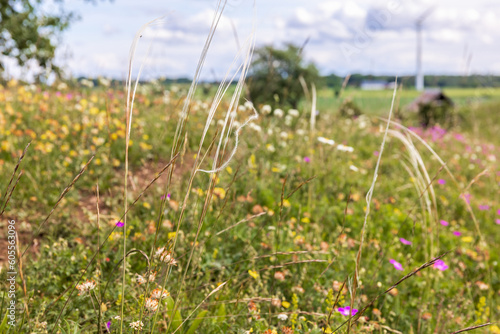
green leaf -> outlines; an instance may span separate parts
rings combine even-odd
[[[174,309],[175,303],[172,297],[168,296],[166,299],[167,303],[167,308],[169,312],[169,316],[171,320],[171,330],[174,331],[182,324],[182,317],[180,311],[178,310],[175,311],[175,314],[172,314],[172,313]]]
[[[194,320],[192,324],[185,334],[194,334],[205,318],[205,314],[206,315],[208,311],[204,310],[205,311],[201,311]]]
[[[7,313],[6,313],[4,318],[3,319],[1,324],[0,325],[0,334],[2,334],[6,333],[7,323]]]
[[[218,309],[217,312],[215,320],[216,323],[220,323],[224,321],[227,313],[226,312],[225,304],[221,304]]]

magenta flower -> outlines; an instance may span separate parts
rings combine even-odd
[[[449,226],[449,223],[448,222],[444,220],[440,220],[440,224],[443,226]]]
[[[433,265],[433,267],[441,271],[444,271],[449,268],[441,259],[437,260]]]
[[[398,270],[402,271],[403,269],[402,265],[398,262],[393,259],[389,259],[391,260],[389,261],[392,265],[393,263],[394,268],[397,270]]]
[[[412,243],[412,242],[407,240],[403,238],[398,239],[400,240],[400,242],[406,245],[411,245]]]
[[[377,156],[379,156],[379,151],[374,151],[374,155]]]
[[[310,158],[306,156],[306,157],[303,158],[304,162],[308,163],[312,160]]]
[[[479,210],[484,211],[489,210],[490,208],[490,206],[488,205],[479,205]]]
[[[354,316],[358,311],[357,309],[352,309],[352,313],[350,306],[348,306],[344,307],[338,308],[338,312],[343,315],[346,316],[350,316],[350,315]]]
[[[119,220],[116,224],[117,227],[123,227],[124,225],[124,223],[120,221]]]
[[[498,211],[497,209],[497,214],[500,215],[500,208]]]
[[[442,185],[446,184],[446,181],[443,179],[439,179],[438,182],[438,184]]]
[[[109,333],[110,331],[111,325],[111,321],[109,321],[106,323],[106,327],[108,331]]]
[[[454,235],[458,237],[459,236],[461,236],[461,232],[457,231],[454,231],[453,234]]]

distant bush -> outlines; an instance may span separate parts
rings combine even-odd
[[[278,49],[271,46],[266,46],[256,49],[247,84],[249,97],[254,104],[268,104],[274,107],[289,107],[297,110],[299,101],[304,97],[304,90],[300,81],[301,76],[307,84],[315,83],[317,86],[320,79],[319,71],[313,63],[305,64],[301,48],[292,44],[288,44],[285,49]]]
[[[346,98],[342,103],[340,107],[339,108],[339,113],[342,117],[349,118],[353,118],[358,117],[363,114],[362,113],[362,112],[358,105],[350,98]]]

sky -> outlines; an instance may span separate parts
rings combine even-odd
[[[243,44],[255,26],[256,46],[270,44],[278,47],[290,42],[301,45],[307,40],[304,53],[307,60],[315,63],[323,74],[335,73],[342,76],[351,73],[403,75],[414,74],[416,66],[416,41],[415,22],[424,12],[431,10],[423,25],[423,69],[425,74],[444,74],[463,75],[467,73],[500,74],[500,0],[359,0],[355,1],[315,0],[256,0],[254,9],[252,0],[229,0],[208,55],[202,77],[221,79],[238,51],[238,43]],[[61,46],[58,51],[57,62],[75,76],[125,78],[128,68],[129,50],[135,34],[144,24],[162,16],[162,21],[145,31],[140,41],[136,59],[138,63],[145,59],[144,77],[193,77],[217,4],[217,0],[129,0],[99,1],[94,4],[79,0],[66,0],[64,8],[77,12],[80,17],[62,36]]]

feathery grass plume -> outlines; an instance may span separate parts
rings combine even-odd
[[[362,250],[364,242],[365,232],[370,211],[370,206],[374,189],[378,176],[378,172],[380,165],[389,129],[391,117],[393,112],[394,104],[397,88],[397,77],[395,83],[390,111],[389,113],[388,120],[382,143],[381,144],[380,151],[374,172],[373,180],[369,190],[368,191],[366,197],[366,203],[367,203],[364,220],[361,232],[360,244],[356,258],[355,269],[355,274],[353,288],[354,299],[356,294],[357,286],[359,279],[359,268],[361,260]]]
[[[406,165],[402,159],[401,162],[406,170],[414,180],[414,185],[418,194],[424,194],[420,197],[421,205],[423,210],[422,215],[423,221],[427,224],[426,228],[430,228],[434,233],[429,233],[430,237],[430,249],[427,257],[430,258],[434,256],[434,252],[439,246],[434,244],[435,240],[438,242],[438,229],[435,227],[439,220],[437,216],[437,204],[436,197],[432,183],[423,160],[419,152],[413,143],[409,135],[404,136],[404,135],[397,131],[389,130],[388,134],[393,137],[401,141],[405,147],[408,153],[407,159],[408,158],[410,166]]]
[[[6,207],[19,180],[22,174],[22,170],[21,172],[18,176],[18,177],[14,185],[10,191],[9,193],[9,190],[15,177],[15,175],[20,165],[26,154],[28,149],[31,144],[31,142],[29,142],[26,146],[18,160],[18,161],[15,166],[11,177],[4,193],[5,199],[0,216],[1,217],[5,211]]]

